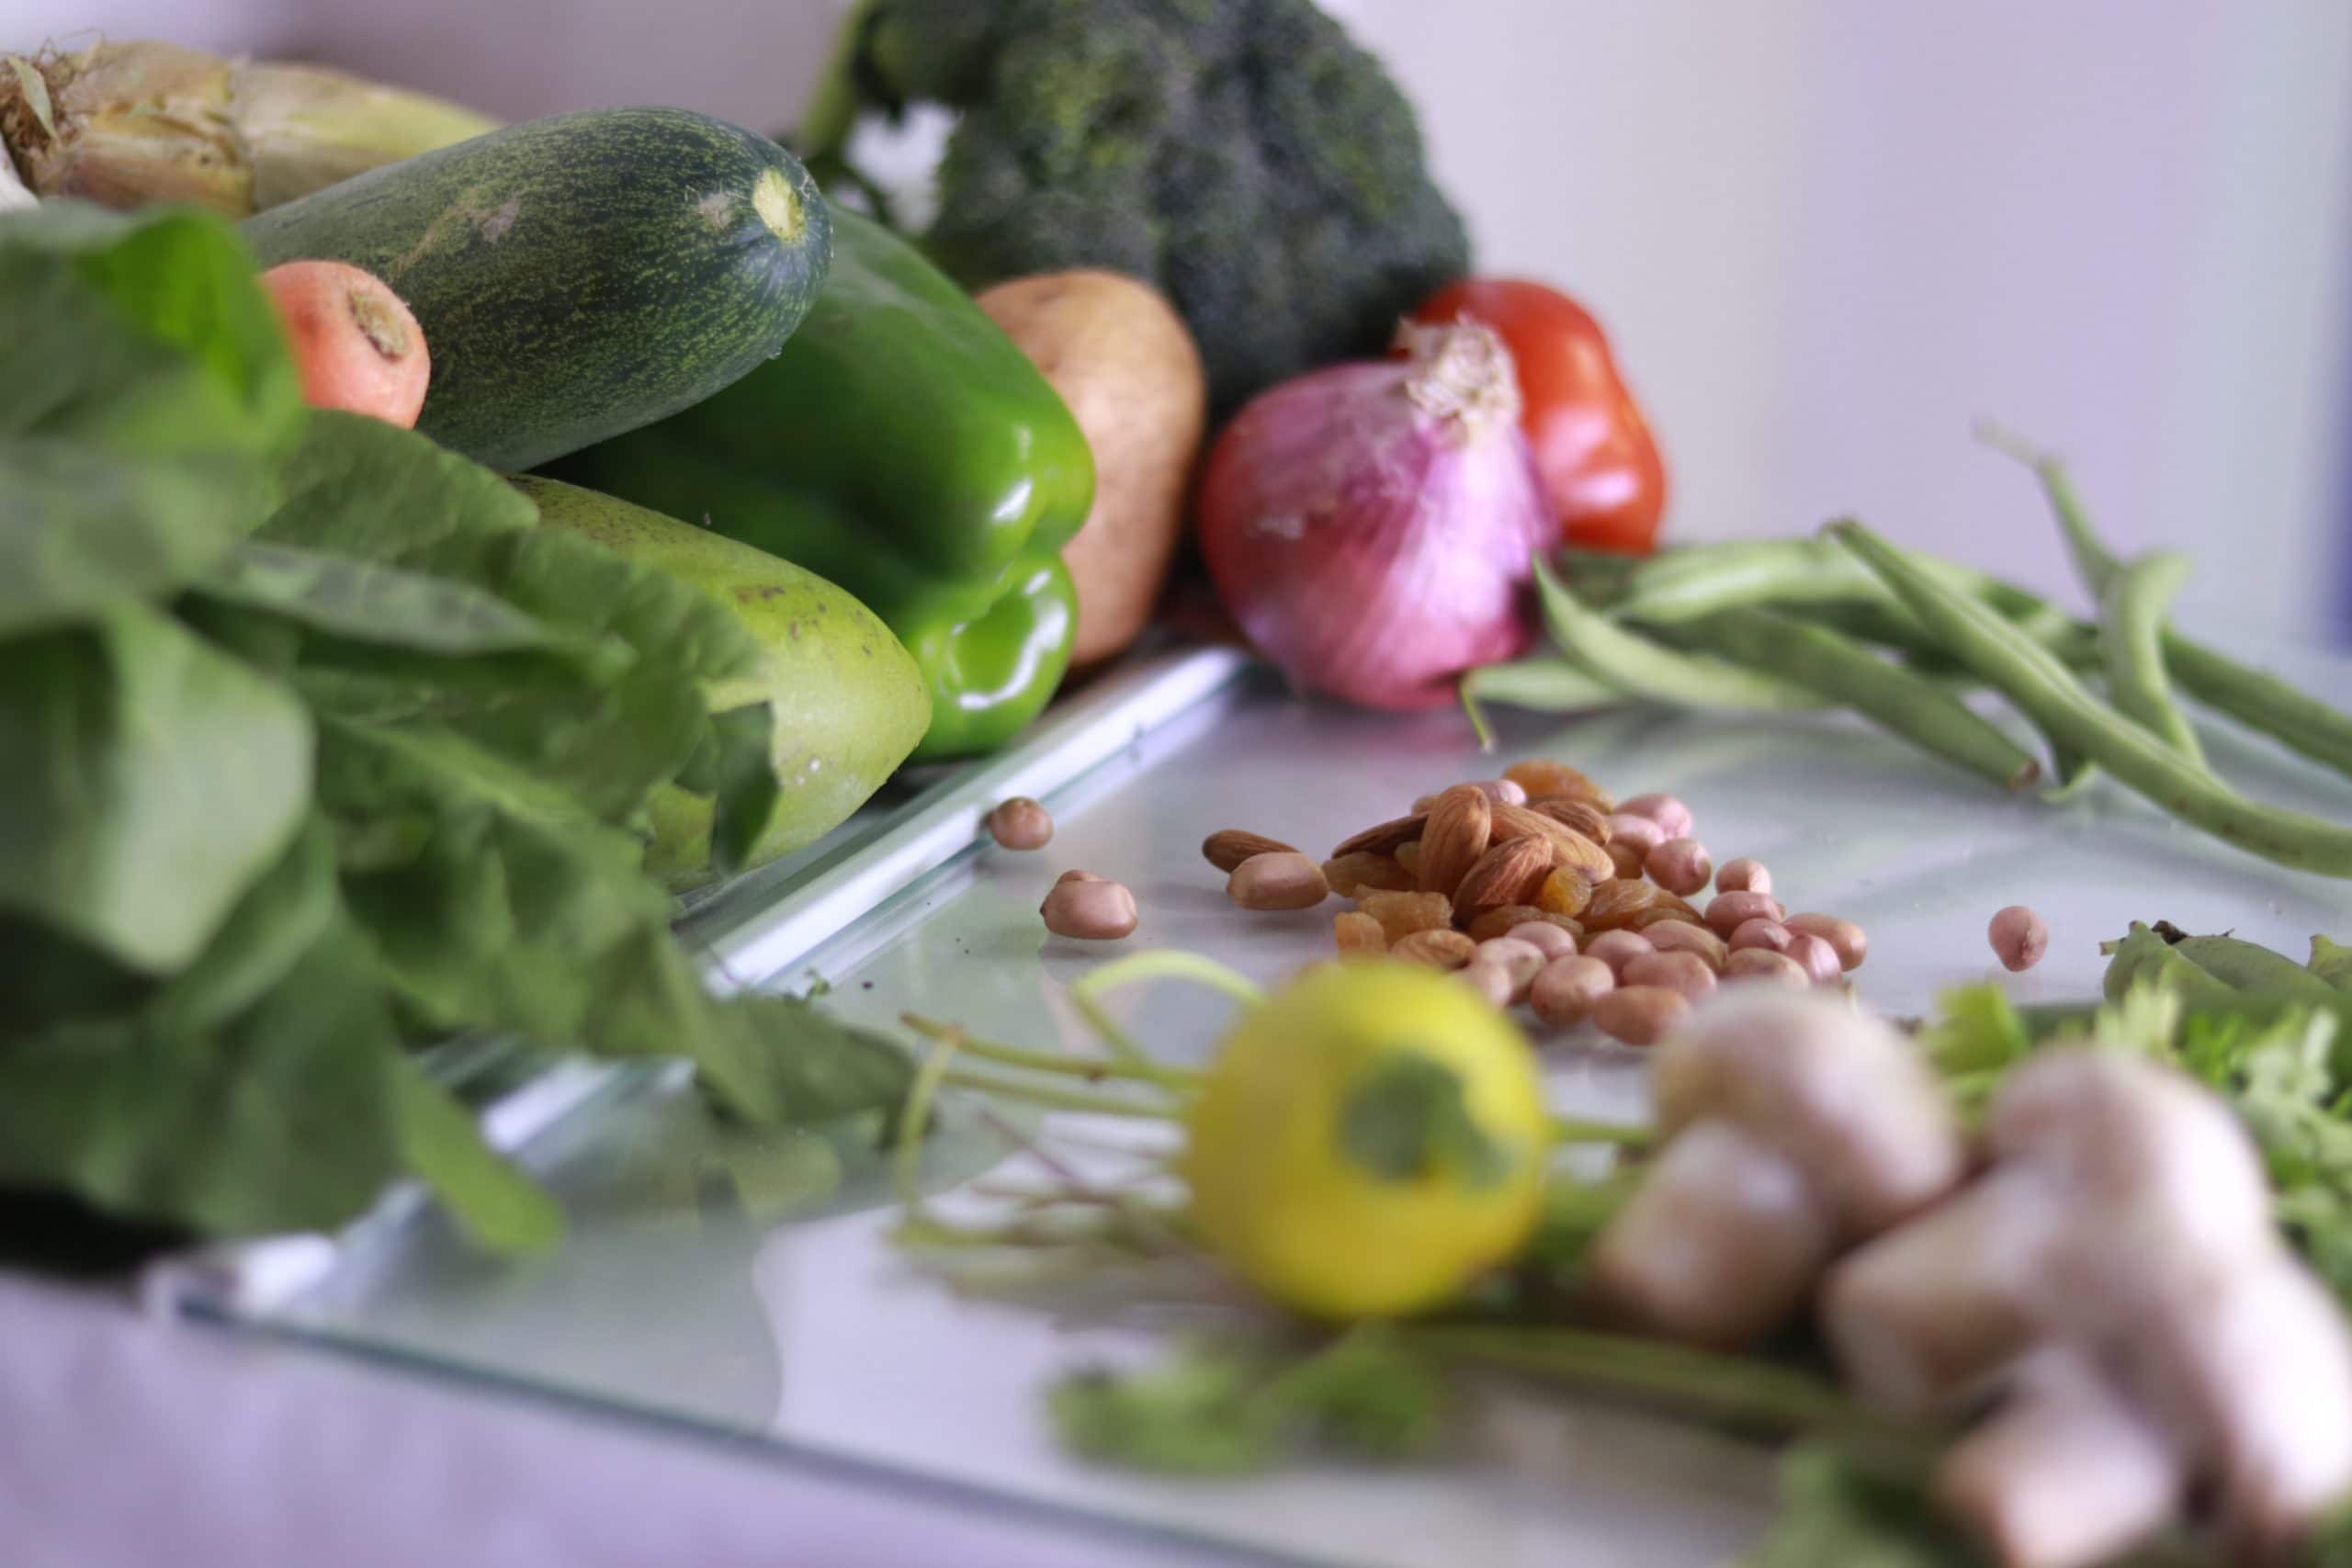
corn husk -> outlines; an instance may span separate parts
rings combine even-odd
[[[82,51],[0,56],[0,141],[27,186],[40,197],[74,197],[121,209],[168,201],[192,203],[238,218],[283,203],[369,169],[497,129],[499,122],[455,105],[322,67],[228,60],[159,40],[98,44]]]

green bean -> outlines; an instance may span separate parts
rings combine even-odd
[[[2352,776],[2352,717],[2269,674],[2243,664],[2168,627],[2162,636],[2163,654],[2172,679],[2199,702],[2347,776]],[[2098,537],[2061,461],[2004,431],[1980,425],[1979,437],[2026,466],[2035,475],[2063,534],[2078,575],[2095,594],[2101,592],[2118,560]]]
[[[1694,624],[1694,631],[1717,652],[1744,664],[1770,671],[1871,718],[1928,751],[2008,789],[2025,788],[2039,776],[2040,762],[1964,704],[1922,676],[1883,659],[1832,630],[1762,609],[1738,608],[1723,611]]]
[[[1565,712],[1615,705],[1625,700],[1625,694],[1589,674],[1562,658],[1545,657],[1481,667],[1465,675],[1459,689],[1459,699],[1485,752],[1495,750],[1495,737],[1481,705],[1487,702],[1538,711]]]
[[[1617,625],[1581,603],[1540,559],[1535,570],[1546,623],[1555,642],[1571,661],[1627,696],[1687,707],[1783,711],[1820,707],[1823,702],[1806,688],[1722,660],[1679,652]]]
[[[1827,532],[1863,559],[1959,657],[2057,741],[2075,750],[2172,814],[2224,840],[2286,865],[2338,876],[2352,876],[2352,830],[2306,815],[2248,801],[2101,704],[2047,648],[2022,637],[1984,604],[1953,591],[1917,567],[1905,553],[1856,522],[1830,524]]]
[[[2124,714],[2200,768],[2208,765],[2196,734],[2172,695],[2161,647],[2165,610],[2186,578],[2188,558],[2174,552],[2153,552],[2123,566],[2107,578],[2100,598],[2099,645],[2109,697]]]

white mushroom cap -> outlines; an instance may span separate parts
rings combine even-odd
[[[1847,1242],[1878,1233],[1943,1195],[1964,1173],[1964,1153],[1953,1116],[1939,1086],[1911,1046],[1887,1025],[1823,996],[1762,987],[1737,987],[1713,997],[1654,1053],[1653,1090],[1659,1125],[1668,1135],[1704,1119],[1729,1121],[1773,1147],[1801,1168]]]
[[[2087,1208],[2102,1215],[2090,1238],[2153,1242],[2154,1238],[2119,1234],[2143,1222],[2162,1226],[2165,1248],[2219,1255],[2239,1254],[2267,1243],[2272,1234],[2268,1179],[2256,1146],[2222,1100],[2189,1078],[2145,1057],[2106,1049],[2047,1049],[2009,1075],[1989,1106],[1984,1131],[1997,1165],[2031,1161],[2053,1206]]]
[[[2036,1273],[2069,1216],[2048,1197],[2031,1167],[1997,1168],[1934,1208],[1868,1242],[1837,1263],[1822,1284],[1819,1325],[1844,1379],[1866,1404],[1891,1414],[1919,1416],[1970,1396],[2027,1348],[2037,1332],[2030,1302]]]
[[[1780,1325],[1798,1307],[1832,1254],[1836,1238],[1826,1213],[1797,1168],[1770,1147],[1725,1122],[1702,1122],[1677,1136],[1598,1240],[1590,1253],[1588,1284],[1604,1313],[1626,1326],[1710,1348],[1735,1348]]]
[[[2267,1257],[2202,1269],[2168,1268],[2132,1295],[2131,1315],[2118,1314],[2114,1335],[2099,1347],[2109,1372],[2146,1406],[2197,1477],[2212,1484],[2221,1520],[2234,1540],[2258,1551],[2297,1539],[2352,1492],[2352,1339],[2333,1297],[2300,1262],[2275,1246]]]
[[[2027,1358],[2000,1409],[1950,1450],[1937,1468],[1932,1489],[1938,1504],[1970,1525],[2006,1568],[2082,1568],[2109,1560],[2161,1527],[2177,1506],[2184,1491],[2182,1472],[2164,1435],[2077,1350],[2052,1347]]]

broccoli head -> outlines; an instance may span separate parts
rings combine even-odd
[[[1377,62],[1308,0],[871,0],[855,17],[804,147],[819,170],[834,165],[858,105],[895,114],[912,101],[933,101],[961,111],[938,172],[938,208],[925,247],[953,276],[973,288],[1017,276],[1083,265],[1118,270],[1159,286],[1192,327],[1207,367],[1213,413],[1224,413],[1263,387],[1319,365],[1382,353],[1397,321],[1433,289],[1467,271],[1468,243],[1461,219],[1429,178],[1414,110]]]

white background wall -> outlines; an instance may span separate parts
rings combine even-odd
[[[1332,0],[1419,100],[1439,173],[1467,210],[1487,266],[1556,279],[1601,313],[1667,443],[1679,490],[1671,526],[1691,538],[1792,530],[1841,510],[2056,589],[2067,581],[2053,536],[2019,474],[1972,444],[1971,420],[1992,413],[2069,451],[2095,509],[2119,538],[2192,548],[2202,566],[2191,596],[2203,608],[2303,634],[2344,615],[2349,510],[2341,503],[2352,248],[2352,5],[2336,0],[1979,0],[1937,6],[1871,0]],[[679,101],[770,129],[787,123],[820,60],[837,0],[96,0],[85,10],[0,0],[0,45],[80,25],[333,59],[517,116],[599,103]]]

